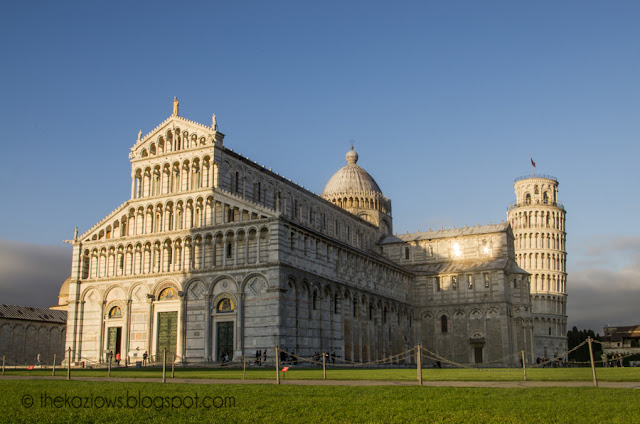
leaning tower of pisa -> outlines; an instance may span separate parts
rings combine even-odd
[[[557,201],[558,183],[557,178],[547,175],[531,175],[516,179],[514,183],[516,201],[509,206],[507,216],[514,234],[515,252],[518,265],[531,274],[530,280],[533,320],[534,347],[536,357],[550,358],[564,354],[567,350],[566,279],[566,245],[565,210],[563,204]]]

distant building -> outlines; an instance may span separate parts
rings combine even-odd
[[[631,326],[604,327],[604,334],[602,343],[604,352],[609,355],[612,354],[621,354],[625,355],[636,354],[640,354],[640,325],[635,325]]]
[[[42,365],[49,365],[53,364],[54,353],[56,357],[56,363],[60,364],[64,358],[67,311],[53,310],[46,308],[0,304],[0,356],[4,356],[7,365],[36,365],[38,353],[40,355]]]

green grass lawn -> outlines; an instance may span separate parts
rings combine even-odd
[[[640,392],[634,389],[578,388],[454,388],[415,386],[379,386],[373,387],[245,385],[222,385],[95,382],[57,380],[0,380],[0,412],[0,423],[63,422],[82,423],[187,422],[389,422],[556,423],[640,423]],[[197,393],[200,406],[207,395],[215,406],[209,408],[180,405],[194,400]],[[109,399],[115,406],[107,406],[104,399]],[[28,404],[29,395],[34,402],[29,408]],[[57,405],[53,403],[56,396],[61,398]],[[224,404],[226,397],[227,407],[215,408]],[[68,406],[63,402],[66,395]]]
[[[423,369],[423,377],[424,381],[523,381],[523,373],[521,369]],[[361,369],[327,368],[327,378],[335,380],[382,380],[415,381],[417,377],[417,369]],[[529,381],[592,381],[591,368],[527,368],[527,377]],[[242,379],[242,369],[175,368],[175,378]],[[597,380],[614,382],[631,381],[640,381],[640,368],[597,368]],[[161,368],[123,368],[112,368],[111,377],[143,377],[160,379],[162,375]],[[322,368],[292,368],[282,377],[286,379],[322,379]],[[246,379],[275,379],[275,370],[271,368],[251,368],[246,371]],[[106,369],[72,369],[72,376],[106,377],[107,373]],[[6,369],[5,375],[29,375],[34,376],[51,375],[51,370],[35,370],[31,371]],[[55,374],[63,379],[66,375],[66,370],[58,369]],[[166,374],[170,378],[170,367]]]

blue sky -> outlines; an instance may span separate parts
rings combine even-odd
[[[50,246],[49,253],[68,257],[61,240],[71,238],[76,224],[83,233],[130,196],[130,167],[127,155],[141,129],[145,134],[170,115],[173,96],[180,98],[180,115],[208,125],[215,112],[227,146],[319,193],[332,174],[345,164],[344,156],[352,139],[360,156],[359,164],[369,171],[392,202],[396,232],[500,222],[514,197],[513,178],[530,173],[529,155],[537,162],[536,172],[556,176],[560,182],[559,198],[567,208],[569,323],[598,329],[604,324],[640,324],[637,302],[640,298],[640,200],[637,190],[640,123],[640,3],[633,1],[535,1],[307,2],[260,2],[10,2],[3,6],[0,23],[2,145],[5,164],[1,169],[0,248],[6,258],[29,251],[26,245]],[[46,286],[54,298],[33,303],[54,303],[57,288],[69,272],[58,271],[49,282],[14,267],[0,260],[0,295],[15,292],[14,284]]]

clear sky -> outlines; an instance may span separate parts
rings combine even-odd
[[[640,196],[638,170],[640,123],[640,1],[575,1],[440,1],[392,2],[364,1],[50,2],[40,1],[6,2],[0,15],[2,157],[5,165],[0,168],[0,303],[55,304],[58,287],[69,274],[70,250],[60,240],[71,238],[76,225],[82,233],[130,197],[130,170],[128,153],[141,129],[145,135],[171,114],[173,96],[180,98],[180,115],[208,125],[214,112],[227,146],[320,194],[331,175],[345,164],[344,155],[353,139],[360,157],[359,164],[369,171],[392,202],[396,232],[500,222],[514,198],[513,179],[530,173],[530,154],[538,165],[534,172],[558,177],[559,199],[567,209],[569,324],[601,330],[603,324],[640,324]]]

